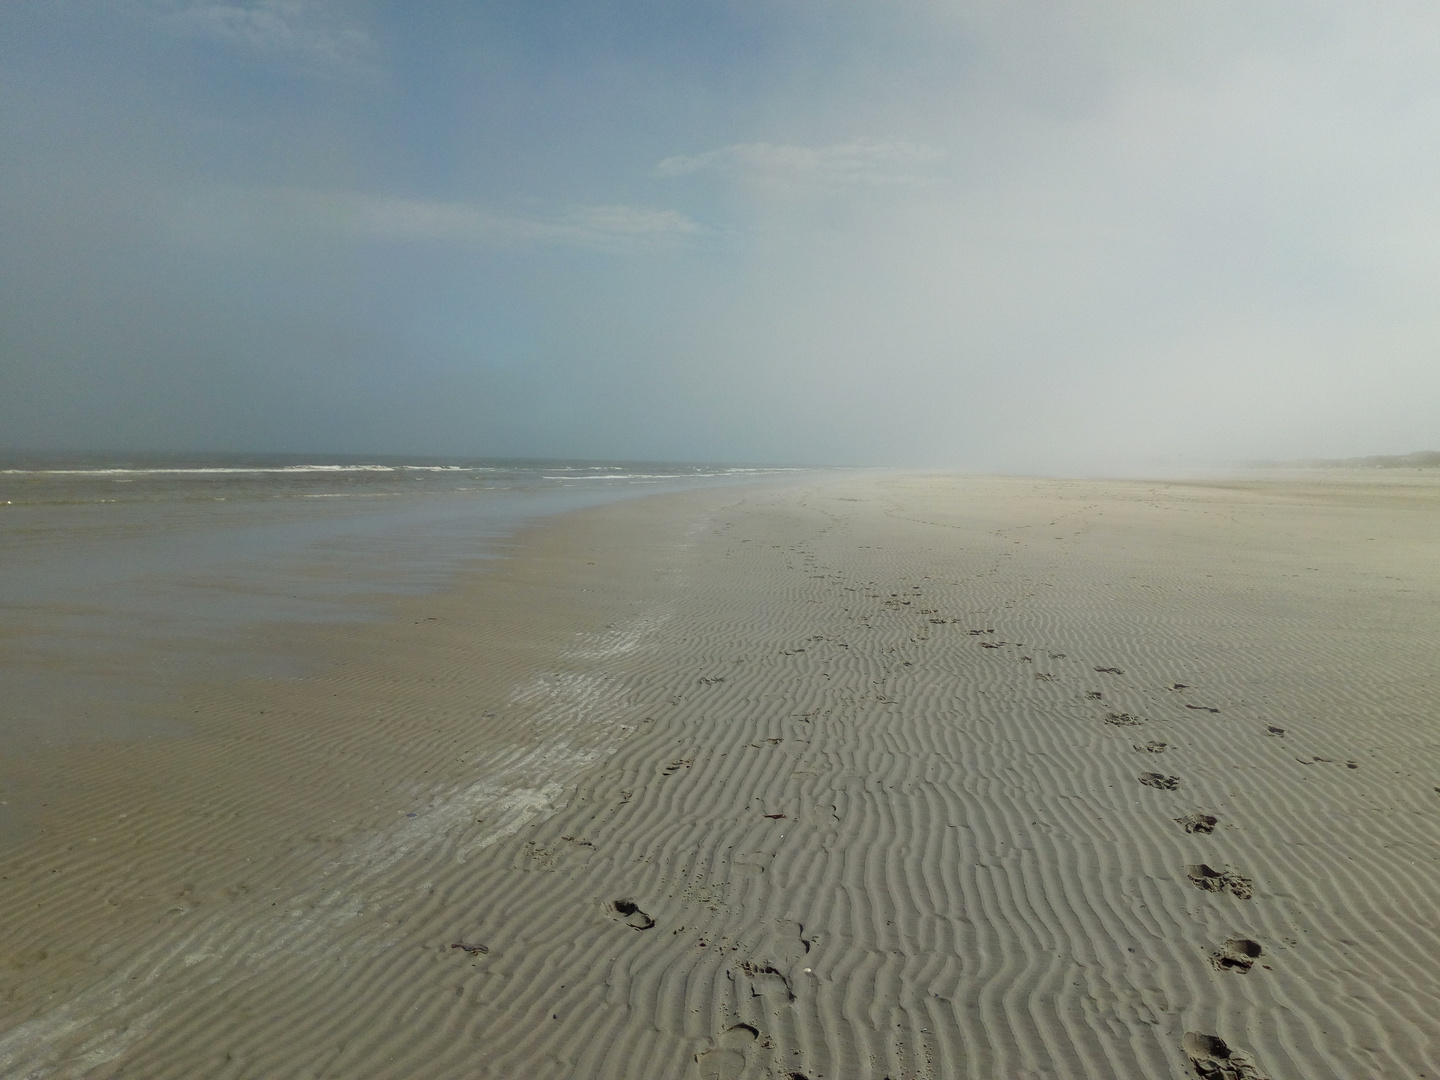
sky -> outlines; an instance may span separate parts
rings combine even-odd
[[[974,0],[668,0],[406,0],[18,0],[0,5],[0,450],[363,453],[924,466],[1064,473],[1259,458],[1335,457],[1440,448],[1440,5],[1313,0]]]

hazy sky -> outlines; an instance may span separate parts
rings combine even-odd
[[[950,3],[775,0],[617,2],[410,0],[10,0],[0,5],[0,447],[316,451],[752,460],[1083,470],[1122,460],[1349,455],[1440,447],[1440,4],[1194,0]]]

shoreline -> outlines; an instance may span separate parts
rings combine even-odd
[[[636,474],[618,467],[523,468],[338,465],[232,468],[193,463],[185,468],[104,469],[75,476],[53,470],[1,477],[13,490],[0,491],[0,642],[0,684],[0,754],[10,756],[48,745],[93,741],[122,742],[176,732],[155,718],[153,704],[173,698],[173,687],[197,681],[304,674],[268,643],[275,635],[304,642],[308,625],[384,618],[390,595],[444,590],[455,573],[486,563],[495,542],[527,524],[567,510],[687,487],[722,486],[754,470]],[[0,835],[7,831],[11,814],[0,812]],[[6,506],[5,494],[25,497]]]
[[[1269,480],[1263,498],[1245,484],[854,474],[638,499],[570,513],[521,529],[504,557],[443,593],[396,598],[390,622],[307,628],[293,646],[333,658],[315,677],[198,686],[175,714],[196,730],[187,740],[65,748],[35,765],[54,797],[40,836],[0,854],[6,926],[0,1067],[13,1076],[722,1077],[1181,1076],[1219,1041],[1253,1059],[1256,1077],[1427,1074],[1440,1036],[1434,896],[1440,895],[1440,767],[1431,702],[1440,575],[1429,556],[1440,483],[1402,495],[1362,482],[1338,492]],[[1262,947],[1247,971],[1216,959],[1236,940]]]

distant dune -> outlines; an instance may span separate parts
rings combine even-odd
[[[1283,467],[1346,469],[1355,468],[1440,468],[1440,450],[1418,451],[1403,455],[1377,455],[1339,459],[1306,459],[1287,461],[1259,461],[1250,463],[1252,467],[1274,468]]]

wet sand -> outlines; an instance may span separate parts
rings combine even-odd
[[[19,1077],[1027,1078],[1440,1076],[1440,740],[1435,709],[1440,633],[1440,480],[1423,474],[1336,473],[1178,484],[871,474],[643,499],[571,513],[519,533],[507,558],[438,595],[395,597],[388,622],[284,629],[316,675],[189,686],[169,715],[190,737],[55,748],[12,766],[38,832],[0,852],[0,1075]]]

